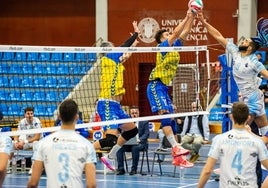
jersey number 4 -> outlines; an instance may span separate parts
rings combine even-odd
[[[242,150],[237,150],[237,151],[232,161],[232,168],[237,169],[239,175],[240,173],[241,175],[242,169]]]

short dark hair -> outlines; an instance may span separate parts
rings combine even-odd
[[[24,109],[24,113],[28,112],[29,111],[33,111],[34,113],[34,108],[32,107],[27,107]]]
[[[252,38],[251,37],[252,42],[250,42],[250,46],[252,47],[252,55],[254,53],[261,47],[259,43],[254,40],[256,39]]]
[[[244,124],[247,120],[249,115],[249,109],[247,105],[245,103],[241,102],[235,102],[234,104],[233,102],[232,110],[232,114],[234,122],[240,125]]]
[[[60,105],[59,110],[60,117],[63,123],[67,123],[74,122],[75,118],[78,113],[79,112],[77,103],[72,99],[68,99],[64,100]]]
[[[157,31],[154,38],[155,38],[156,41],[159,45],[161,42],[161,38],[163,33],[168,31],[165,29],[161,29]]]

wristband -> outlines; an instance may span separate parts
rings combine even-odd
[[[26,144],[30,142],[27,140],[24,141],[25,145]]]

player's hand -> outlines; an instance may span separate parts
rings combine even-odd
[[[137,21],[133,21],[132,24],[133,24],[134,32],[138,32],[136,33],[140,34],[140,31],[137,24]]]

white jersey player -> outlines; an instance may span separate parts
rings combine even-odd
[[[212,171],[215,165],[218,160],[220,161],[220,176],[219,187],[222,188],[228,187],[229,188],[257,188],[256,164],[259,159],[266,168],[268,167],[268,152],[266,147],[264,143],[261,138],[254,135],[247,130],[245,121],[249,118],[249,110],[246,104],[242,102],[237,102],[233,104],[231,118],[233,122],[233,129],[222,134],[216,136],[212,141],[212,145],[209,152],[207,161],[201,173],[199,181],[198,188],[203,188],[205,184],[209,178]]]
[[[10,137],[6,136],[0,136],[0,168],[0,186],[1,188],[4,181],[6,173],[6,171],[10,155],[11,152],[13,148],[12,141]]]
[[[86,182],[86,188],[96,188],[96,171],[95,167],[96,159],[96,153],[94,147],[87,139],[75,132],[75,126],[78,116],[78,106],[72,99],[68,99],[63,101],[59,108],[59,115],[62,122],[61,129],[42,139],[38,144],[37,150],[34,154],[33,158],[34,158],[33,170],[32,175],[28,183],[28,187],[37,187],[44,166],[47,176],[47,181],[46,188],[53,188],[57,187],[61,188],[69,188],[73,187],[77,188],[81,188],[85,187],[82,180],[83,173],[85,170]]]

